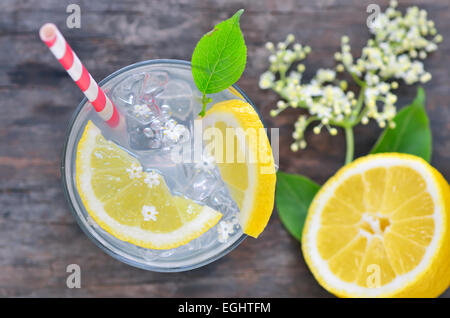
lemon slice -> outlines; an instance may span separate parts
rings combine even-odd
[[[227,185],[232,197],[239,207],[239,221],[244,233],[257,238],[267,225],[273,209],[276,176],[271,148],[262,123],[252,106],[240,100],[228,100],[216,104],[207,111],[202,123],[204,133],[204,137],[207,141],[207,147],[211,145],[210,150],[214,156],[222,178]]]
[[[86,209],[92,218],[105,230],[116,237],[142,247],[157,249],[168,249],[180,246],[198,237],[216,224],[221,217],[220,213],[208,207],[199,205],[183,197],[172,196],[162,176],[153,171],[145,172],[137,160],[112,142],[105,140],[100,131],[93,123],[89,121],[78,144],[76,163],[76,178],[78,191]]]
[[[422,159],[411,155],[393,153],[389,154],[372,155],[359,159],[343,168],[322,187],[311,204],[302,237],[302,247],[304,256],[309,267],[320,284],[335,295],[347,297],[436,297],[450,285],[450,187],[441,174]]]

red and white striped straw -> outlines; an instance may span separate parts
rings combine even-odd
[[[111,127],[116,127],[119,123],[120,116],[115,106],[112,102],[99,86],[87,70],[73,51],[63,36],[55,25],[51,23],[47,23],[42,26],[39,33],[42,41],[48,46],[50,50],[78,86],[80,88],[101,118]]]

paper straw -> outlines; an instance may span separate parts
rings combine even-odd
[[[47,23],[42,26],[39,32],[41,40],[45,43],[56,58],[78,86],[87,98],[101,118],[111,127],[116,127],[119,123],[120,116],[115,106],[112,102],[99,86],[87,70],[73,51],[63,36],[55,25],[51,23]]]

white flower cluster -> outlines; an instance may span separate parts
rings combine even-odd
[[[319,69],[313,79],[304,85],[301,81],[306,67],[302,64],[298,64],[295,70],[288,71],[294,63],[301,61],[310,53],[311,49],[297,44],[293,45],[293,51],[288,47],[294,40],[294,35],[289,35],[284,42],[278,43],[277,48],[271,43],[265,44],[272,54],[269,58],[271,64],[269,70],[261,75],[260,82],[260,87],[263,89],[271,88],[284,99],[277,102],[277,108],[271,111],[271,116],[276,116],[288,107],[297,108],[304,108],[308,109],[310,116],[301,115],[296,122],[293,137],[295,141],[291,146],[293,151],[306,147],[306,143],[304,139],[304,130],[313,122],[317,122],[313,132],[318,134],[324,126],[333,135],[337,135],[337,129],[330,125],[343,124],[351,115],[357,103],[353,92],[347,90],[347,83],[344,81],[337,81],[335,71],[331,69]],[[279,73],[279,79],[276,81],[276,73]]]
[[[261,75],[259,84],[261,88],[265,89],[272,88],[277,92],[285,86],[285,80],[289,79],[291,82],[301,81],[301,75],[304,71],[305,67],[301,63],[297,67],[297,71],[290,71],[288,78],[286,78],[286,74],[291,67],[293,63],[300,61],[305,59],[307,55],[311,52],[311,48],[308,46],[304,47],[298,43],[293,45],[292,49],[288,47],[293,43],[295,39],[294,35],[289,34],[284,42],[277,43],[277,46],[270,42],[266,43],[266,47],[270,52],[269,60],[270,64],[269,70]],[[280,78],[277,82],[275,79],[278,72]]]
[[[427,19],[427,12],[416,7],[409,7],[404,15],[398,10],[396,1],[391,1],[385,12],[379,14],[370,27],[373,37],[362,50],[361,57],[357,59],[353,57],[347,36],[342,37],[340,52],[335,53],[336,69],[319,69],[313,79],[307,83],[302,83],[302,78],[305,68],[304,64],[298,64],[295,70],[289,71],[295,63],[302,62],[311,51],[309,47],[294,43],[294,35],[288,35],[285,41],[277,44],[267,43],[266,47],[270,52],[269,60],[270,64],[269,70],[261,75],[259,85],[262,89],[272,89],[283,98],[277,102],[277,108],[271,111],[271,116],[276,116],[288,107],[308,109],[309,115],[301,115],[295,124],[295,130],[293,134],[294,142],[290,147],[294,151],[306,147],[304,132],[311,123],[316,123],[313,130],[317,135],[324,126],[333,135],[337,134],[337,129],[330,126],[352,127],[360,122],[367,124],[371,118],[376,120],[380,127],[395,127],[394,118],[396,114],[396,106],[397,96],[391,92],[399,86],[397,80],[403,80],[406,84],[425,83],[431,79],[431,74],[425,71],[422,60],[431,52],[435,51],[442,38],[437,32],[433,22]],[[352,91],[347,91],[347,82],[337,80],[336,73],[348,71],[354,80],[360,87],[360,95],[357,99]]]
[[[154,186],[158,186],[160,183],[160,176],[157,172],[153,171],[148,171],[150,172],[147,172],[144,179],[144,183],[148,185],[149,188],[151,188]]]
[[[148,221],[152,220],[153,221],[157,221],[157,216],[159,213],[154,206],[151,206],[143,205],[141,212],[143,216],[144,220],[144,221]]]
[[[189,132],[185,126],[177,123],[174,119],[169,119],[165,124],[163,127],[163,133],[165,140],[169,143],[176,143],[189,133]]]
[[[132,179],[137,179],[141,178],[143,171],[143,167],[138,164],[133,162],[129,168],[126,168],[126,172],[128,172],[129,178]]]

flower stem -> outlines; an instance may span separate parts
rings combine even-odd
[[[363,87],[365,84],[365,82],[360,79],[359,78],[355,73],[351,72],[350,73],[350,74],[355,82],[361,87]]]
[[[354,153],[354,139],[353,128],[351,127],[345,127],[346,145],[346,150],[345,165],[353,161]]]
[[[358,97],[357,104],[355,108],[354,114],[352,116],[352,126],[353,126],[359,123],[364,115],[365,115],[364,111],[361,111],[364,103],[365,92],[366,86],[365,88],[365,83],[363,83]]]
[[[198,114],[199,116],[204,117],[205,115],[206,108],[207,104],[211,102],[212,100],[212,99],[207,97],[205,93],[203,93],[202,100],[202,104],[203,104],[201,112]]]

